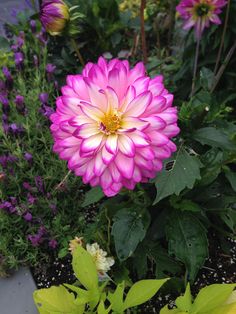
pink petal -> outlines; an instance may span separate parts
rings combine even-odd
[[[89,71],[88,76],[91,81],[98,87],[105,89],[107,85],[107,78],[102,70],[99,65],[94,64]]]
[[[108,86],[106,90],[104,91],[107,99],[107,110],[108,112],[114,110],[114,109],[117,110],[119,106],[119,100],[117,95],[114,89]]]
[[[149,141],[148,137],[142,132],[137,130],[135,132],[127,133],[126,135],[130,137],[131,141],[132,140],[136,147],[142,147],[149,146]]]
[[[158,114],[158,117],[162,119],[168,124],[176,123],[177,119],[178,119],[177,114],[177,108],[175,107],[172,107],[168,108],[164,111],[163,112]]]
[[[150,79],[151,78],[147,77],[143,76],[145,77],[140,77],[134,81],[135,82],[131,85],[133,85],[136,91],[136,95],[138,95],[148,90],[149,83]]]
[[[163,133],[164,134],[169,137],[173,137],[177,135],[178,133],[179,135],[180,130],[178,126],[176,125],[175,125],[171,124],[173,125],[169,125],[162,131]]]
[[[116,182],[120,182],[122,178],[121,174],[120,173],[115,164],[116,163],[112,163],[109,165],[109,169],[112,176],[113,181]]]
[[[129,137],[124,134],[123,135],[119,135],[118,143],[118,147],[121,152],[122,153],[127,156],[130,157],[134,157],[135,153],[135,147],[133,142]]]
[[[138,117],[144,113],[146,109],[149,105],[152,99],[152,94],[149,92],[144,92],[138,96],[132,101],[131,101],[127,107],[124,117],[132,116],[134,117]]]
[[[102,149],[102,158],[103,162],[107,165],[115,158],[115,155],[108,152],[105,146],[105,144]]]
[[[91,103],[91,105],[97,108],[103,112],[106,112],[107,106],[107,100],[104,94],[100,93],[100,87],[96,85],[90,80],[88,78],[84,78],[85,83],[87,87],[87,89]]]
[[[112,177],[108,169],[106,169],[100,177],[100,183],[102,187],[104,190],[109,188],[112,183]]]
[[[101,134],[94,135],[86,139],[81,142],[81,149],[82,153],[90,152],[96,150],[100,145],[103,139],[103,137],[104,135],[100,133]]]
[[[79,138],[84,139],[90,137],[99,133],[100,133],[100,130],[98,129],[98,125],[94,123],[87,123],[82,125],[74,131],[73,135]]]
[[[108,77],[108,86],[112,87],[115,91],[120,101],[123,98],[126,92],[127,88],[127,71],[125,67],[121,62],[119,68],[120,69],[114,68],[109,72]]]
[[[84,114],[89,118],[93,119],[93,120],[97,121],[101,120],[104,116],[104,114],[101,110],[96,107],[93,106],[88,103],[84,102],[81,102],[81,109]]]
[[[131,101],[135,98],[136,94],[135,88],[131,85],[132,86],[129,86],[127,90],[124,98],[121,104],[120,108],[121,112],[125,112],[127,108],[127,107]]]
[[[130,70],[128,81],[129,79],[129,83],[130,85],[138,78],[136,77],[141,77],[145,76],[145,71],[146,73],[145,67],[143,63],[144,62],[139,62],[139,64],[138,62],[132,70]]]
[[[119,171],[122,175],[124,177],[128,179],[131,179],[133,175],[134,167],[134,159],[126,156],[119,152],[116,157],[115,162],[116,165]]]
[[[105,146],[108,152],[112,154],[116,154],[117,150],[117,145],[118,135],[116,134],[112,134],[108,136],[106,140]]]
[[[85,173],[83,177],[83,181],[86,185],[94,176],[95,178],[95,175],[93,171],[94,167],[94,159],[93,159],[87,164],[87,168]]]
[[[68,137],[62,140],[58,141],[61,146],[67,148],[65,147],[79,146],[81,142],[81,140],[73,136],[69,136],[71,137]]]
[[[121,122],[121,127],[124,129],[132,129],[134,128],[142,131],[142,130],[146,129],[149,123],[146,121],[139,118],[131,117],[124,117]]]
[[[106,168],[106,163],[105,165],[102,158],[102,154],[101,152],[102,151],[98,152],[96,156],[94,165],[94,169],[93,169],[96,176],[100,176],[104,171]]]
[[[155,156],[154,152],[152,148],[148,146],[148,147],[139,148],[138,151],[138,152],[141,156],[147,160],[152,160],[156,157]]]
[[[166,145],[169,141],[168,137],[167,136],[163,134],[163,130],[160,132],[156,131],[152,131],[148,133],[148,137],[149,136],[151,140],[151,144],[153,145],[160,146]]]
[[[73,76],[71,80],[72,87],[73,89],[80,99],[87,101],[89,100],[89,97],[85,83],[82,75],[73,75]]]

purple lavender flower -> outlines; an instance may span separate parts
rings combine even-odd
[[[40,113],[44,116],[49,119],[52,113],[53,114],[55,112],[54,109],[46,105],[42,105],[40,109],[39,110]]]
[[[56,66],[52,64],[51,65],[50,63],[46,65],[46,72],[49,74],[53,74],[55,72],[56,68]]]
[[[32,195],[33,194],[27,193],[27,199],[29,204],[33,205],[37,200],[37,198]]]
[[[47,77],[48,81],[52,81],[54,72],[55,72],[56,68],[56,66],[52,64],[47,64],[46,67]]]
[[[0,101],[2,104],[2,109],[3,113],[7,114],[7,112],[8,114],[10,110],[9,101],[7,97],[6,97],[2,94],[0,94]]]
[[[31,163],[33,159],[32,153],[31,155],[29,152],[26,152],[24,155],[25,160]]]
[[[18,45],[14,44],[12,46],[11,44],[11,49],[13,52],[17,52],[18,50]]]
[[[16,107],[18,112],[22,113],[26,112],[25,111],[24,96],[20,95],[17,95],[15,99],[15,101]]]
[[[49,242],[49,247],[53,249],[56,249],[57,245],[58,247],[58,243],[55,239],[51,239]]]
[[[56,204],[52,203],[48,206],[51,208],[53,215],[56,215],[57,212],[57,208]]]
[[[0,80],[0,91],[5,91],[6,87],[5,82],[2,80]]]
[[[34,35],[36,32],[36,21],[34,20],[30,20],[30,25],[31,31]]]
[[[8,122],[2,121],[2,127],[5,134],[8,134],[9,132],[9,126]]]
[[[0,165],[1,165],[3,169],[7,167],[8,159],[6,155],[1,155],[0,158]]]
[[[40,192],[44,194],[45,193],[44,184],[42,178],[40,176],[36,176],[35,179],[35,183],[38,190]]]
[[[42,93],[39,95],[39,99],[42,104],[48,104],[48,100],[49,96],[48,93]]]
[[[4,76],[6,80],[5,85],[6,83],[6,88],[9,90],[11,90],[13,86],[13,79],[10,72],[7,67],[3,67],[2,70]]]
[[[42,28],[41,32],[38,34],[36,36],[42,45],[45,46],[47,45],[48,37],[47,39],[47,34],[44,28]]]
[[[24,214],[23,218],[28,222],[32,221],[32,214],[29,212],[28,212]]]
[[[40,235],[38,234],[34,234],[36,235],[29,235],[28,234],[27,239],[31,242],[32,246],[36,247],[39,246],[42,241],[42,239]]]
[[[4,209],[6,211],[11,214],[16,212],[17,211],[15,205],[8,201],[4,201],[0,203],[0,209]]]
[[[25,41],[24,38],[20,37],[18,37],[17,40],[17,45],[18,49],[21,49],[23,46]]]
[[[16,52],[14,55],[16,67],[19,69],[21,69],[23,65],[24,60],[24,56],[22,52]]]
[[[9,125],[9,129],[12,134],[15,135],[19,135],[23,133],[24,132],[24,128],[20,125],[15,124],[17,123],[13,123]]]
[[[23,182],[23,187],[27,190],[31,191],[33,189],[31,185],[27,182]]]

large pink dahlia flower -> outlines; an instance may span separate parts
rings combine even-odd
[[[221,24],[221,21],[218,16],[222,12],[221,8],[227,4],[227,0],[182,0],[176,9],[180,13],[181,17],[185,20],[184,29],[188,29],[194,26],[196,38],[200,38],[205,28],[210,26],[210,23]]]
[[[162,160],[169,157],[177,148],[170,138],[180,133],[176,123],[177,119],[177,109],[172,107],[173,95],[168,93],[163,84],[163,76],[158,76],[152,79],[146,75],[144,66],[142,62],[138,63],[134,68],[130,69],[128,61],[122,61],[115,59],[108,62],[100,56],[97,64],[87,63],[81,75],[67,75],[67,86],[62,87],[62,96],[58,97],[56,113],[52,114],[50,118],[52,122],[51,129],[55,141],[54,151],[58,153],[61,159],[67,160],[69,169],[73,170],[77,176],[83,176],[83,182],[95,186],[100,185],[107,196],[115,196],[123,186],[133,190],[137,182],[147,182],[149,178],[154,178],[157,172],[162,169]]]

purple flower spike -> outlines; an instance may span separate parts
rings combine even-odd
[[[58,243],[55,239],[51,239],[49,242],[49,247],[53,249],[56,249],[57,245],[58,247]]]
[[[32,246],[36,247],[39,246],[39,245],[42,241],[41,236],[38,234],[34,235],[29,235],[28,234],[27,239],[31,242]]]
[[[18,112],[23,113],[24,113],[25,109],[24,98],[22,95],[17,95],[15,99],[16,109],[17,107]]]
[[[19,69],[23,67],[22,66],[24,61],[24,56],[22,52],[16,52],[14,55],[16,67]]]
[[[20,125],[15,124],[17,123],[11,123],[9,127],[11,132],[13,133],[11,134],[18,135],[24,132],[24,128]]]
[[[6,97],[0,94],[0,101],[2,104],[2,109],[3,113],[7,114],[7,112],[8,114],[10,110],[9,101]]]
[[[46,72],[49,74],[53,74],[55,72],[56,66],[52,64],[47,64],[46,67]]]
[[[32,221],[32,214],[30,212],[26,212],[28,213],[24,214],[23,218],[28,222]]]
[[[44,194],[45,190],[44,188],[44,184],[42,178],[40,176],[36,176],[35,179],[35,183],[38,190],[40,192]]]
[[[6,83],[6,88],[9,90],[11,90],[13,86],[13,79],[10,72],[7,67],[3,67],[2,70],[4,76],[6,80],[5,85]]]
[[[34,20],[30,20],[30,25],[31,31],[34,35],[36,32],[36,21]]]
[[[42,104],[47,104],[48,102],[49,95],[46,93],[42,93],[39,95],[39,99]]]
[[[31,154],[27,152],[24,154],[24,156],[25,160],[29,162],[32,162],[33,158],[32,154]]]
[[[33,194],[28,193],[27,196],[28,203],[32,205],[37,201],[37,198],[32,195]]]
[[[27,182],[24,182],[23,185],[23,187],[27,190],[31,191],[33,189],[31,185]]]
[[[0,80],[0,91],[5,91],[6,87],[5,82],[2,80]]]
[[[25,41],[24,42],[24,38],[20,37],[18,37],[17,40],[17,46],[20,50],[23,46]]]

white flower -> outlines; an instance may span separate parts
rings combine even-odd
[[[111,257],[107,257],[107,252],[101,249],[100,248],[97,242],[92,244],[88,244],[86,245],[86,249],[90,254],[92,257],[94,261],[98,272],[102,274],[103,274],[109,271],[111,267],[114,263],[115,262],[113,258]]]

